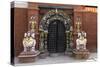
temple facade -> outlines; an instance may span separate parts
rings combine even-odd
[[[13,30],[12,35],[14,35],[13,41],[14,51],[15,56],[17,56],[22,52],[24,48],[22,43],[23,37],[24,39],[24,34],[25,32],[29,32],[31,29],[34,33],[35,32],[36,45],[35,48],[41,52],[45,50],[46,50],[50,53],[57,53],[62,52],[69,51],[76,48],[75,45],[76,47],[77,32],[84,31],[86,32],[87,42],[87,46],[86,44],[87,49],[91,52],[97,52],[97,8],[96,6],[80,5],[76,5],[58,4],[46,3],[28,2],[12,2],[11,6],[11,15],[12,19],[11,21],[13,26]],[[32,30],[33,29],[35,30]]]

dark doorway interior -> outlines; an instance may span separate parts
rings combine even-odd
[[[49,53],[60,53],[65,52],[66,46],[66,38],[65,31],[65,27],[63,22],[59,20],[52,20],[49,25],[48,30],[47,44],[47,49]]]

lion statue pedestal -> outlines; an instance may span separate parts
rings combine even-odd
[[[75,58],[80,59],[88,59],[90,54],[90,53],[86,47],[87,40],[86,37],[86,33],[82,31],[83,32],[78,33],[78,38],[76,40],[76,48],[77,49],[73,50],[73,54]]]
[[[32,36],[30,33],[26,33],[24,34],[23,45],[24,48],[23,53],[22,51],[18,57],[19,58],[19,62],[25,63],[29,62],[27,63],[31,62],[34,62],[36,58],[40,53],[38,50],[35,50],[36,41],[35,38],[35,33],[32,33]]]

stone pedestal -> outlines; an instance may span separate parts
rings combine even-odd
[[[79,50],[75,49],[74,51],[73,49],[73,54],[76,59],[88,59],[90,54],[90,52],[86,49],[87,50],[81,49]]]
[[[34,51],[30,51],[28,52],[24,52],[20,53],[19,57],[18,55],[19,61],[19,62],[23,63],[27,63],[34,62],[36,58],[40,53],[39,51],[33,52]]]

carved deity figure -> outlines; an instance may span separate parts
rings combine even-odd
[[[36,24],[35,17],[32,16],[30,21],[29,21],[31,29],[31,31],[35,32],[36,26]]]
[[[31,33],[27,32],[29,33],[25,33],[24,35],[23,44],[25,53],[27,51],[35,51],[36,40],[35,39],[35,33],[32,33],[32,36]]]
[[[79,17],[77,19],[76,26],[77,32],[80,32],[81,28],[81,24],[82,24]]]
[[[82,31],[83,32],[79,32],[78,35],[78,39],[76,41],[76,48],[77,50],[82,49],[86,49],[86,45],[87,41],[86,37],[86,33]]]

